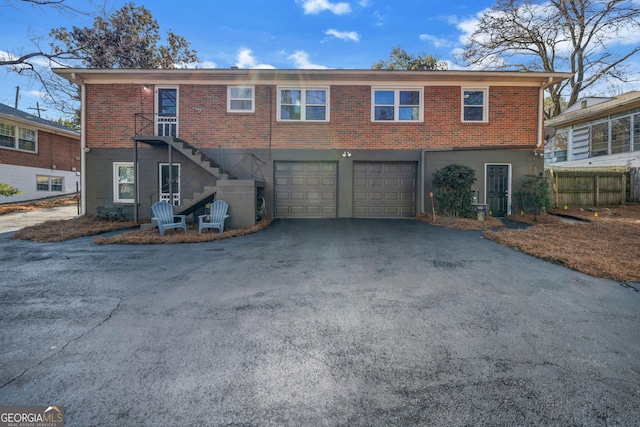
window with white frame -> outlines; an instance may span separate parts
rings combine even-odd
[[[36,175],[36,190],[41,191],[62,192],[64,187],[64,178],[60,177],[41,175]]]
[[[131,162],[119,162],[113,164],[114,194],[114,202],[121,203],[133,203],[135,199],[135,189],[134,168],[134,164]]]
[[[423,103],[422,89],[416,88],[397,89],[393,88],[372,88],[372,121],[381,122],[417,122],[422,121]]]
[[[488,88],[462,88],[462,122],[488,122]]]
[[[251,113],[255,111],[255,88],[252,86],[229,86],[227,89],[227,112],[234,112]]]
[[[36,190],[39,191],[49,191],[50,189],[49,180],[50,182],[49,176],[36,175]]]
[[[50,184],[51,182],[51,191],[63,191],[63,178],[61,177],[51,177]]]
[[[329,89],[325,87],[302,88],[284,87],[278,87],[278,120],[283,121],[329,121]]]
[[[15,149],[37,153],[37,131],[32,129],[21,127],[7,123],[0,123],[0,147]]]

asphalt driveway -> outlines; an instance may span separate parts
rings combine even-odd
[[[51,245],[12,240],[0,233],[0,405],[63,405],[67,426],[116,425],[307,426],[473,426],[484,425],[633,426],[640,418],[640,293],[612,281],[597,279],[525,255],[481,238],[480,232],[442,229],[412,220],[278,220],[260,234],[212,243],[142,246],[94,246],[90,237]]]

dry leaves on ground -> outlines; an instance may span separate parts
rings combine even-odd
[[[592,276],[626,282],[640,282],[640,205],[629,205],[619,207],[588,209],[572,208],[555,212],[589,220],[589,222],[581,222],[567,223],[560,221],[559,217],[551,215],[538,216],[541,222],[525,229],[504,229],[497,231],[486,231],[483,236],[504,245],[545,260],[565,266]]]
[[[28,211],[54,207],[76,205],[78,200],[74,197],[67,197],[63,198],[53,199],[30,202],[23,202],[4,204],[0,205],[0,215],[6,214],[19,211]]]
[[[206,242],[242,236],[255,233],[261,231],[273,222],[273,217],[265,217],[254,226],[245,228],[233,229],[220,233],[215,230],[205,230],[202,234],[198,233],[197,224],[189,224],[185,235],[182,230],[169,230],[165,231],[165,236],[161,236],[156,228],[144,230],[138,230],[121,233],[108,237],[98,237],[94,239],[94,243],[99,244],[161,244]]]
[[[500,219],[489,216],[485,217],[484,221],[480,221],[476,218],[469,218],[447,217],[436,215],[434,220],[433,214],[426,213],[417,216],[417,220],[434,225],[449,228],[469,230],[484,230],[498,228],[504,225]]]
[[[113,231],[130,229],[138,226],[132,221],[111,221],[99,218],[93,219],[87,216],[65,220],[52,220],[39,224],[23,228],[11,236],[12,239],[30,240],[45,243],[62,241],[75,238],[100,234]]]

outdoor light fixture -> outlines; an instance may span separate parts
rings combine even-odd
[[[143,86],[144,90],[149,90],[149,85],[146,84]]]
[[[342,154],[342,157],[351,157],[352,153],[351,155],[351,152],[347,151],[344,151]]]

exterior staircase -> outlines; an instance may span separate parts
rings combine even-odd
[[[208,158],[197,149],[189,144],[188,142],[174,136],[135,136],[134,140],[144,143],[155,145],[166,144],[179,152],[188,159],[214,177],[213,184],[219,180],[224,180],[233,179],[228,172],[223,170],[212,160]],[[216,189],[216,185],[205,185],[201,191],[194,193],[193,198],[189,199],[182,199],[182,205],[174,208],[175,213],[187,215],[195,213],[203,209],[206,204],[214,200]]]
[[[199,166],[218,179],[230,179],[229,174],[221,169],[215,162],[209,159],[198,150],[185,141],[176,137],[167,139],[167,144],[174,148]]]

